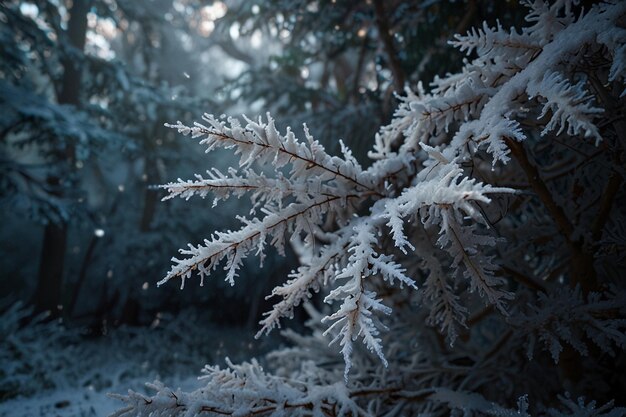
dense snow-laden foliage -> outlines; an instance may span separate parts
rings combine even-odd
[[[209,152],[217,148],[233,149],[241,160],[226,173],[214,171],[190,181],[180,180],[164,185],[170,197],[215,196],[214,204],[233,196],[249,195],[254,206],[250,218],[240,217],[242,229],[215,233],[201,244],[183,250],[160,285],[176,279],[183,283],[197,272],[201,283],[222,264],[227,282],[234,284],[243,259],[254,254],[262,261],[269,246],[282,253],[287,240],[298,255],[300,267],[270,294],[280,300],[267,312],[258,336],[280,326],[280,319],[292,316],[294,308],[320,291],[326,304],[324,315],[310,310],[317,321],[311,337],[292,337],[302,347],[276,354],[307,358],[269,374],[256,363],[206,369],[208,384],[195,392],[185,393],[154,384],[157,395],[149,397],[133,393],[120,397],[127,405],[117,415],[411,415],[421,412],[439,414],[449,406],[496,415],[543,415],[542,406],[554,406],[546,415],[622,415],[624,410],[555,398],[560,392],[609,396],[623,388],[623,378],[599,384],[613,366],[622,366],[625,341],[625,304],[619,257],[602,256],[604,230],[623,221],[614,207],[623,202],[624,149],[623,108],[626,1],[603,2],[583,11],[576,1],[527,1],[529,26],[519,31],[486,25],[454,40],[451,44],[478,57],[466,62],[461,72],[434,80],[431,92],[407,90],[391,122],[376,134],[371,166],[363,167],[343,144],[341,156],[330,156],[305,128],[304,141],[289,130],[279,133],[271,116],[257,120],[204,116],[203,123],[168,125],[199,140]],[[546,358],[525,359],[535,351],[537,338],[553,357],[550,377],[542,369]],[[523,394],[530,394],[538,410],[528,411],[528,401],[522,399],[516,412],[507,407]],[[332,356],[337,342],[345,363],[342,381]],[[448,343],[434,342],[423,323],[439,328]],[[482,394],[503,406],[472,406]],[[603,163],[590,163],[589,149],[597,149]],[[614,365],[593,347],[616,357]],[[381,359],[374,362],[356,341]],[[582,364],[572,364],[578,353]]]
[[[307,392],[300,391],[289,386],[282,386],[264,373],[256,362],[239,365],[230,364],[232,369],[224,370],[209,368],[205,371],[212,374],[211,380],[203,390],[190,393],[170,390],[160,383],[148,384],[149,388],[157,392],[155,396],[149,397],[133,392],[129,395],[132,400],[124,399],[129,405],[127,409],[122,409],[111,416],[123,416],[129,410],[136,406],[141,407],[148,416],[159,416],[185,415],[183,413],[213,415],[279,415],[302,416],[351,415],[368,415],[367,411],[360,409],[350,396],[344,385],[336,384],[319,387],[311,384],[306,386]],[[540,416],[559,417],[622,417],[626,412],[626,407],[614,407],[613,401],[598,407],[594,401],[587,403],[582,399],[575,401],[567,397],[559,397],[560,403],[558,408],[551,408],[537,414],[530,414],[528,400],[525,396],[520,397],[516,409],[505,408],[486,400],[481,395],[438,389],[428,391],[433,401],[448,404],[449,408],[499,417],[519,416],[524,417]],[[231,404],[226,405],[223,398],[228,398]],[[263,401],[258,401],[259,394],[264,396]],[[281,398],[274,398],[279,392]],[[252,392],[245,392],[248,387]],[[212,380],[219,377],[219,381]]]
[[[175,265],[159,285],[178,276],[183,284],[196,269],[202,280],[225,259],[226,280],[233,284],[242,260],[252,251],[263,259],[267,241],[282,252],[287,232],[298,253],[302,267],[291,275],[290,292],[283,292],[283,298],[291,298],[291,305],[277,304],[281,312],[269,311],[272,320],[263,320],[263,330],[268,331],[277,326],[280,317],[287,313],[318,286],[347,280],[328,294],[325,301],[342,300],[341,308],[324,320],[337,322],[328,329],[337,329],[346,365],[346,379],[353,342],[360,335],[368,347],[385,360],[377,335],[380,330],[371,316],[374,311],[390,314],[392,310],[376,299],[376,293],[365,289],[366,278],[375,279],[379,276],[390,284],[416,286],[391,254],[377,253],[378,241],[377,235],[390,226],[396,247],[405,251],[413,246],[399,223],[419,215],[424,226],[439,229],[438,245],[450,253],[452,266],[470,280],[471,290],[476,290],[504,312],[504,300],[512,296],[499,288],[504,280],[494,277],[495,265],[476,248],[483,246],[492,246],[496,240],[473,226],[468,234],[462,227],[464,217],[469,216],[479,224],[487,224],[476,206],[477,202],[489,203],[489,194],[514,192],[509,188],[493,187],[464,176],[456,160],[448,161],[435,149],[430,151],[444,161],[416,175],[415,183],[394,198],[396,191],[390,185],[389,176],[415,162],[411,158],[398,156],[381,162],[365,171],[346,149],[342,159],[325,154],[323,147],[309,136],[306,143],[299,142],[290,131],[284,136],[276,130],[270,116],[266,123],[248,120],[244,128],[233,118],[227,124],[209,115],[204,115],[209,127],[199,124],[193,127],[175,125],[181,132],[206,137],[200,142],[212,149],[219,146],[234,147],[241,157],[240,164],[244,171],[244,177],[218,178],[212,180],[182,181],[165,185],[173,194],[188,197],[193,193],[202,193],[222,188],[235,193],[242,189],[254,190],[253,199],[259,201],[258,195],[268,194],[260,210],[266,217],[240,220],[246,225],[238,231],[218,232],[203,244],[180,251],[189,257],[183,260],[175,259]],[[258,182],[264,177],[251,175],[248,170],[253,163],[274,165],[278,173],[276,179]],[[370,203],[370,215],[349,218],[350,213],[364,203]],[[316,269],[321,257],[326,258],[322,269],[333,269],[328,275],[322,270],[312,274],[309,269]],[[332,236],[324,228],[325,222],[333,222],[337,228]],[[280,169],[287,165],[291,167],[285,176]],[[228,197],[223,192],[217,191],[218,198]],[[326,245],[314,243],[328,241]],[[293,291],[299,296],[290,297]]]

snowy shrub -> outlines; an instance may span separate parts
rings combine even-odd
[[[217,148],[231,149],[241,158],[237,167],[163,185],[171,197],[212,196],[214,205],[233,196],[248,196],[254,205],[250,217],[240,217],[241,229],[216,232],[202,243],[184,248],[160,286],[174,280],[182,286],[196,274],[202,286],[206,278],[223,267],[226,281],[234,286],[242,261],[251,254],[263,261],[269,246],[281,253],[289,242],[301,263],[270,295],[278,300],[261,321],[258,337],[281,326],[281,319],[293,316],[295,308],[320,292],[326,305],[321,312],[309,305],[311,335],[285,334],[295,345],[265,357],[267,370],[257,362],[205,368],[201,389],[191,392],[170,389],[157,381],[149,386],[157,392],[150,397],[133,392],[119,397],[126,405],[117,416],[278,415],[350,416],[363,415],[443,415],[459,407],[465,414],[618,416],[626,412],[608,401],[624,393],[625,304],[622,247],[609,230],[623,230],[625,125],[624,120],[624,86],[626,1],[603,2],[583,10],[576,0],[526,1],[528,26],[519,30],[487,25],[458,36],[451,44],[476,57],[465,62],[462,72],[435,79],[427,93],[421,85],[407,90],[391,122],[376,134],[369,167],[363,166],[342,143],[341,156],[332,156],[304,129],[304,139],[289,130],[279,133],[270,114],[256,120],[203,115],[203,123],[169,125],[183,134],[198,138],[209,152]],[[565,391],[606,404],[560,397]]]
[[[147,374],[172,381],[178,381],[186,377],[197,369],[197,364],[207,361],[221,361],[222,352],[239,352],[238,359],[245,359],[252,351],[247,348],[248,341],[242,339],[238,330],[226,331],[206,325],[208,319],[207,314],[186,310],[173,317],[167,314],[159,314],[150,327],[137,327],[123,326],[109,329],[105,322],[101,333],[89,334],[81,329],[68,327],[56,320],[51,322],[46,314],[33,317],[31,308],[25,308],[17,302],[0,316],[0,400],[5,401],[39,397],[49,393],[78,395],[85,391],[99,393],[131,386],[140,389]],[[0,416],[5,411],[0,407]],[[29,415],[24,412],[16,415]],[[257,352],[259,346],[253,346]]]
[[[0,370],[0,399],[7,399],[19,395],[30,395],[38,391],[62,386],[67,382],[66,375],[59,377],[58,368],[67,371],[66,366],[71,363],[76,351],[71,345],[78,339],[78,332],[66,329],[58,322],[46,322],[47,315],[43,314],[33,318],[28,326],[23,326],[22,321],[31,319],[32,309],[24,308],[20,303],[16,303],[0,316],[0,337],[2,347],[0,351],[0,361],[3,365]],[[42,349],[42,343],[45,339],[47,349]],[[65,346],[65,349],[54,349],[58,346]]]

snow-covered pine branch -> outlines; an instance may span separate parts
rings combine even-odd
[[[197,122],[192,126],[186,126],[180,122],[165,125],[194,138],[202,138],[200,143],[207,146],[207,153],[217,148],[235,149],[235,154],[240,156],[239,166],[243,168],[253,166],[272,166],[277,169],[290,165],[290,179],[304,176],[313,177],[320,181],[329,181],[339,187],[373,192],[374,184],[350,153],[344,155],[344,159],[327,154],[323,146],[312,137],[305,125],[304,130],[307,142],[299,142],[289,127],[283,136],[279,133],[271,116],[267,114],[267,122],[263,122],[261,118],[256,122],[244,117],[246,125],[242,126],[238,119],[228,117],[228,123],[220,120],[209,114],[204,114],[203,119],[209,126]]]
[[[461,304],[460,298],[455,292],[450,283],[451,282],[441,264],[432,252],[428,245],[421,245],[420,250],[423,261],[421,266],[427,273],[427,278],[423,286],[422,291],[423,301],[429,310],[429,314],[426,323],[431,326],[438,328],[440,332],[446,336],[447,342],[453,345],[459,333],[459,327],[467,328],[466,323],[467,315],[469,310]]]
[[[322,280],[324,285],[333,284],[340,279],[352,277],[347,283],[334,289],[325,301],[343,300],[342,307],[326,320],[345,323],[340,333],[344,336],[342,343],[347,373],[352,340],[360,333],[364,338],[364,342],[384,360],[369,309],[389,314],[389,310],[373,298],[374,293],[365,289],[360,280],[369,275],[379,275],[391,284],[396,280],[414,287],[413,280],[405,276],[402,268],[390,254],[377,254],[374,249],[378,244],[374,235],[382,232],[385,225],[389,226],[397,246],[404,252],[413,246],[401,226],[409,218],[419,215],[426,226],[435,226],[441,222],[439,245],[450,253],[455,265],[464,264],[464,273],[470,280],[472,289],[476,289],[504,312],[503,299],[511,298],[509,294],[498,289],[503,280],[493,277],[494,266],[474,246],[493,245],[494,239],[473,232],[466,233],[455,224],[463,222],[463,216],[468,216],[475,221],[482,222],[475,203],[489,203],[488,194],[511,193],[511,189],[490,186],[464,176],[463,171],[455,162],[448,162],[436,149],[425,146],[437,164],[422,172],[416,185],[408,188],[398,197],[379,199],[362,221],[351,221],[344,227],[334,232],[343,237],[328,245],[322,245],[320,254],[302,255],[303,266],[293,273],[288,283],[275,289],[273,294],[284,297],[262,322],[265,333],[278,325],[279,318],[290,315],[294,306],[320,288],[320,277],[330,271],[331,275]],[[246,227],[234,232],[218,232],[204,244],[181,251],[188,258],[181,260],[175,259],[175,265],[161,284],[174,277],[189,278],[193,270],[198,270],[202,280],[222,261],[226,259],[227,280],[232,284],[243,259],[254,249],[262,258],[266,239],[271,237],[271,244],[282,252],[285,232],[295,236],[312,233],[311,224],[319,228],[324,225],[324,216],[337,200],[372,196],[369,192],[342,196],[329,194],[330,186],[316,196],[308,190],[297,194],[289,191],[296,186],[290,185],[283,194],[290,194],[303,203],[295,203],[272,209],[267,205],[260,210],[266,215],[263,219],[246,220]],[[247,173],[245,182],[232,169],[230,177],[214,175],[212,179],[189,182],[182,181],[164,186],[170,190],[170,196],[188,197],[194,193],[202,194],[211,191],[224,198],[228,192],[240,194],[252,190],[252,200],[270,201],[276,206],[275,197],[260,197],[265,193],[274,191],[264,176]],[[314,181],[280,177],[280,181],[272,182],[276,186],[291,181],[304,187]],[[347,239],[353,241],[348,250],[354,252],[347,260],[340,255],[345,249]],[[369,251],[355,249],[354,244],[369,244]],[[322,186],[321,181],[315,181],[318,190]]]
[[[125,407],[115,413],[110,417],[123,417],[139,415],[177,417],[203,415],[247,416],[261,415],[322,416],[330,414],[336,416],[365,416],[370,415],[358,405],[344,385],[340,383],[330,385],[314,384],[304,384],[267,374],[257,361],[236,365],[227,359],[227,368],[223,369],[207,365],[203,371],[205,375],[199,378],[205,383],[205,387],[189,393],[181,390],[171,390],[158,381],[146,385],[151,390],[156,392],[152,397],[131,390],[127,396],[112,395],[125,403]]]
[[[407,152],[417,149],[419,143],[439,143],[450,135],[442,135],[455,121],[459,127],[444,154],[450,159],[459,154],[469,158],[467,145],[486,148],[495,162],[507,163],[509,150],[504,143],[505,137],[521,141],[526,138],[515,118],[525,118],[528,108],[534,107],[533,97],[544,102],[540,119],[550,110],[552,119],[544,127],[543,134],[556,129],[559,133],[567,129],[569,134],[601,139],[593,122],[600,110],[590,100],[580,81],[573,82],[565,77],[564,70],[585,59],[579,48],[607,48],[607,55],[613,58],[611,78],[619,77],[617,69],[624,65],[624,46],[626,32],[615,24],[626,11],[625,2],[611,2],[595,6],[577,21],[567,12],[561,17],[562,8],[571,9],[571,2],[556,2],[551,5],[542,1],[529,3],[534,8],[528,19],[538,23],[517,33],[513,30],[507,32],[499,26],[494,29],[484,26],[482,30],[472,31],[466,36],[458,36],[453,45],[469,53],[475,49],[480,56],[464,66],[461,73],[435,79],[433,94],[415,96],[403,102],[397,112],[397,118],[381,132],[391,138],[401,132],[407,139],[400,150]]]
[[[262,327],[256,335],[257,339],[264,333],[268,333],[276,327],[280,327],[280,319],[284,317],[293,318],[293,309],[312,296],[312,292],[319,292],[322,286],[327,286],[330,280],[334,278],[340,265],[345,264],[346,251],[349,244],[351,235],[345,232],[343,233],[337,232],[338,237],[320,249],[320,254],[305,258],[301,258],[301,266],[289,275],[290,280],[286,281],[283,285],[275,287],[272,292],[267,298],[278,296],[283,298],[280,302],[276,303],[271,310],[265,313],[260,323]]]
[[[190,278],[193,271],[197,271],[201,278],[201,286],[205,276],[210,275],[211,271],[216,269],[222,260],[226,260],[225,270],[227,270],[226,280],[232,285],[243,260],[252,251],[263,260],[267,239],[282,254],[284,250],[285,238],[286,233],[295,235],[307,231],[308,222],[316,224],[322,222],[323,215],[328,212],[331,205],[340,203],[341,197],[337,196],[330,196],[308,204],[292,203],[282,209],[271,210],[268,206],[262,209],[266,216],[261,220],[255,218],[251,220],[240,218],[246,225],[238,231],[215,232],[211,239],[198,246],[189,245],[189,249],[181,249],[180,253],[189,257],[182,260],[176,258],[172,259],[175,264],[164,279],[157,283],[161,285],[176,277],[181,278],[181,288],[186,278]],[[358,197],[347,195],[344,200]]]
[[[374,249],[377,244],[377,240],[374,234],[375,230],[366,220],[355,225],[349,248],[350,255],[347,266],[335,276],[335,280],[347,280],[342,285],[331,291],[325,299],[325,302],[342,301],[339,310],[323,319],[322,322],[335,322],[327,329],[326,334],[336,334],[331,343],[338,341],[342,347],[342,353],[346,364],[344,377],[347,381],[351,363],[352,341],[361,336],[365,344],[371,351],[376,353],[387,367],[387,363],[380,343],[381,339],[377,337],[380,332],[373,316],[373,312],[380,312],[384,314],[391,314],[391,308],[382,304],[380,299],[376,299],[376,293],[366,290],[364,281],[371,275],[380,274],[386,280],[392,283],[396,280],[403,284],[416,288],[413,280],[404,274],[405,270],[395,263],[390,257],[377,254]]]
[[[562,285],[564,268],[546,254],[547,261],[526,259],[522,252],[513,259],[530,273],[547,271],[540,286],[521,272],[500,267],[507,262],[501,230],[506,228],[509,236],[524,235],[525,222],[547,215],[535,207],[525,207],[495,227],[487,214],[497,208],[519,207],[530,194],[502,184],[520,183],[510,162],[512,145],[534,141],[549,142],[558,136],[576,137],[595,146],[610,123],[599,93],[590,88],[584,65],[590,54],[603,54],[608,82],[624,81],[626,31],[619,24],[626,14],[626,1],[603,2],[575,15],[576,1],[528,1],[530,26],[519,31],[487,26],[456,37],[453,45],[478,57],[466,62],[459,73],[436,78],[429,93],[420,84],[402,98],[391,122],[377,133],[370,156],[375,162],[364,169],[342,143],[342,157],[330,156],[305,128],[306,141],[300,142],[290,130],[280,134],[271,120],[222,121],[205,114],[204,123],[190,126],[179,123],[170,126],[201,140],[208,152],[216,148],[233,149],[241,160],[225,174],[214,170],[205,177],[165,184],[169,198],[213,195],[216,204],[232,196],[249,196],[258,217],[244,220],[241,230],[216,233],[201,245],[189,247],[160,284],[175,278],[188,279],[196,270],[203,279],[225,261],[226,279],[232,284],[243,258],[254,253],[263,258],[268,243],[281,252],[288,235],[301,264],[270,294],[280,299],[262,320],[258,336],[280,326],[280,318],[293,316],[293,309],[318,291],[324,293],[326,302],[338,305],[322,319],[326,335],[339,344],[345,362],[344,379],[354,364],[355,342],[358,338],[383,361],[401,367],[418,362],[417,353],[399,359],[385,353],[385,329],[393,320],[393,296],[419,289],[416,299],[428,310],[421,321],[438,328],[451,343],[471,321],[497,310],[500,323],[511,327],[488,353],[493,356],[508,340],[519,341],[520,335],[540,338],[557,357],[564,342],[586,354],[581,338],[588,336],[608,352],[624,347],[623,321],[594,317],[594,311],[623,311],[623,300],[605,294],[566,292],[538,296],[533,290]],[[260,370],[250,368],[238,383],[249,388],[250,397],[240,404],[251,413],[279,414],[277,394],[253,383]],[[492,359],[475,356],[468,368],[446,362],[436,372],[450,371],[454,376],[440,381],[458,383],[457,373],[466,373],[462,385],[481,386],[481,368]],[[130,403],[128,410],[147,410],[151,403],[134,393],[123,399]],[[420,400],[425,399],[422,383],[434,386],[433,379],[409,376],[402,383],[415,384]],[[211,383],[184,401],[201,405],[210,391],[222,389]],[[239,397],[228,394],[211,411],[228,414]],[[309,380],[282,404],[292,404],[296,414],[298,401],[313,384]],[[471,294],[476,292],[489,307],[472,319],[467,318],[479,299]],[[367,392],[384,392],[383,381],[369,379]],[[156,387],[169,405],[179,403],[164,387]],[[367,368],[358,377],[383,378],[379,371]],[[394,392],[400,408],[385,408],[392,415],[404,407],[398,390]],[[543,180],[533,170],[528,178],[531,187]],[[599,203],[602,214],[614,196],[608,195]],[[344,396],[331,400],[339,404],[353,404]],[[380,289],[393,286],[394,295],[382,295]],[[210,374],[231,380],[221,371],[212,369]],[[526,315],[520,304],[535,302]],[[274,386],[285,395],[293,388]],[[563,241],[556,240],[552,250],[559,251]],[[541,182],[544,200],[550,189]],[[563,237],[570,246],[583,244]],[[201,414],[190,406],[188,415]],[[318,398],[320,408],[330,404]],[[269,404],[253,401],[270,398]],[[426,405],[419,412],[432,412]],[[585,329],[573,330],[583,322]],[[322,340],[322,331],[313,336]]]
[[[266,123],[248,120],[243,128],[236,119],[229,119],[229,125],[206,114],[203,119],[212,127],[197,124],[191,128],[180,123],[171,126],[183,133],[202,138],[201,143],[208,146],[207,152],[219,147],[235,148],[235,153],[241,155],[240,163],[241,175],[236,168],[230,168],[227,176],[216,170],[209,172],[209,179],[198,176],[194,181],[180,181],[162,186],[171,193],[165,198],[179,197],[188,198],[195,194],[203,197],[210,193],[215,195],[214,205],[233,194],[239,197],[249,192],[251,201],[265,216],[262,220],[241,218],[245,225],[241,230],[232,232],[218,232],[209,240],[205,240],[204,245],[190,246],[188,250],[180,251],[189,258],[182,260],[174,259],[175,265],[159,285],[179,276],[183,281],[191,276],[192,271],[197,270],[202,279],[224,259],[228,273],[226,278],[232,285],[242,260],[253,250],[263,259],[266,239],[271,238],[270,244],[282,252],[286,232],[297,237],[301,232],[310,234],[311,226],[322,224],[326,213],[349,212],[351,205],[357,201],[381,195],[376,189],[371,176],[362,169],[346,148],[343,158],[329,156],[321,145],[313,139],[305,128],[307,143],[300,143],[289,129],[285,135],[278,133],[270,116]],[[252,166],[263,166],[272,165],[276,170],[276,178],[269,178],[253,171]],[[279,170],[288,165],[290,170],[286,176]]]

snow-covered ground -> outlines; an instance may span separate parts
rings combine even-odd
[[[163,317],[151,327],[122,327],[108,330],[103,336],[87,336],[79,329],[69,329],[57,322],[35,321],[26,326],[20,324],[30,313],[17,305],[0,317],[0,417],[35,417],[42,416],[75,417],[106,416],[124,405],[107,393],[125,393],[130,389],[141,392],[145,390],[145,383],[160,380],[170,386],[190,390],[200,387],[201,382],[197,379],[204,364],[223,364],[226,356],[236,361],[243,360],[271,347],[271,340],[255,341],[253,332],[243,329],[210,326],[205,316],[189,311],[174,317]]]
[[[16,397],[0,404],[0,416],[15,417],[35,417],[42,416],[75,417],[108,416],[124,405],[120,401],[109,396],[107,392],[124,392],[124,390],[132,389],[141,391],[143,382],[136,380],[134,381],[127,381],[114,389],[98,391],[91,387],[70,387],[48,390],[36,393],[29,397]],[[192,390],[198,387],[200,383],[193,375],[172,385],[187,390]]]
[[[109,415],[119,407],[119,401],[109,397],[104,393],[95,391],[88,388],[67,388],[63,389],[46,391],[35,395],[31,397],[17,397],[0,404],[0,415],[5,416],[55,416],[70,417],[105,416]]]

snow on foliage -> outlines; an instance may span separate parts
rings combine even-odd
[[[371,167],[362,167],[343,143],[341,156],[330,156],[304,127],[304,141],[288,129],[279,133],[271,116],[257,120],[214,117],[205,113],[202,123],[168,125],[199,140],[210,152],[217,148],[231,149],[240,156],[239,166],[190,181],[180,180],[162,186],[172,197],[215,196],[214,205],[230,197],[248,195],[254,207],[251,218],[240,217],[241,229],[215,233],[201,244],[183,250],[159,286],[175,279],[183,284],[196,272],[201,282],[223,264],[225,279],[233,285],[244,257],[255,255],[262,260],[269,245],[282,254],[287,241],[292,245],[302,265],[269,295],[280,299],[265,315],[259,335],[280,326],[280,318],[292,316],[294,308],[317,292],[323,292],[328,314],[313,314],[325,327],[308,338],[295,338],[321,352],[325,349],[311,340],[338,342],[344,362],[344,382],[319,381],[329,364],[293,370],[290,377],[269,375],[256,362],[240,365],[229,364],[229,369],[207,368],[207,385],[189,394],[155,384],[156,395],[149,397],[133,393],[119,398],[128,405],[116,415],[374,415],[416,412],[440,413],[437,402],[454,403],[461,397],[431,388],[437,386],[487,390],[488,381],[519,377],[503,370],[514,358],[498,356],[503,349],[514,349],[539,337],[556,361],[566,342],[583,355],[587,354],[586,337],[606,352],[624,348],[623,308],[625,303],[618,291],[588,292],[594,278],[587,269],[579,279],[576,262],[583,262],[604,224],[594,221],[587,241],[577,240],[567,215],[554,199],[524,149],[526,143],[591,139],[595,146],[605,141],[607,105],[590,89],[591,77],[582,71],[592,53],[604,55],[609,81],[623,81],[625,31],[618,26],[626,14],[626,1],[600,3],[581,13],[576,1],[560,0],[553,2],[527,1],[529,26],[519,31],[487,26],[456,37],[452,45],[478,57],[466,62],[460,73],[435,79],[428,94],[421,85],[401,99],[392,121],[376,134]],[[525,224],[534,221],[525,190],[515,187],[518,165],[557,226],[556,234],[571,251],[573,270],[568,276],[558,264],[551,276],[541,277],[551,257],[520,253],[508,258],[504,236],[524,235]],[[470,359],[447,357],[443,343],[430,359],[440,365],[425,364],[425,352],[409,352],[421,333],[420,321],[438,328],[450,344],[473,337]],[[478,336],[470,327],[495,311],[494,321],[507,328],[483,356],[485,339],[499,333],[484,323]],[[619,415],[609,405],[599,408],[563,400],[571,415]],[[525,398],[517,411],[480,405],[477,410],[496,415],[529,415]],[[465,409],[471,411],[475,396],[459,399]],[[360,353],[363,346],[380,359],[379,363]],[[563,289],[564,276],[575,290]],[[501,224],[494,225],[494,213],[499,211]],[[473,366],[456,365],[467,359]],[[600,318],[598,311],[615,315]],[[494,357],[506,362],[497,366]]]
[[[551,355],[556,363],[563,349],[563,343],[567,343],[582,355],[588,355],[587,340],[592,342],[604,352],[612,356],[616,354],[614,345],[620,350],[624,350],[626,346],[626,294],[608,291],[604,293],[590,292],[584,300],[581,289],[578,285],[575,289],[564,289],[560,293],[550,295],[540,294],[537,304],[529,306],[530,312],[519,318],[519,326],[521,331],[525,332],[529,335],[528,346],[528,357],[532,358],[537,336]]]
[[[324,416],[330,414],[340,416],[355,416],[366,414],[350,396],[345,384],[337,383],[331,385],[293,384],[288,380],[267,374],[259,364],[254,361],[237,365],[227,360],[228,367],[224,369],[217,367],[207,367],[203,370],[206,375],[199,378],[207,384],[202,389],[189,393],[178,390],[172,390],[157,382],[147,385],[157,393],[150,397],[131,391],[128,396],[115,396],[126,403],[127,407],[117,411],[110,417],[122,417],[141,410],[142,415],[175,417],[204,414],[242,416],[265,414],[297,416]]]
[[[462,392],[456,392],[445,389],[438,389],[432,397],[435,401],[443,402],[449,404],[452,408],[461,409],[467,412],[471,411],[499,417],[507,417],[514,416],[525,417],[538,416],[561,417],[614,417],[623,416],[626,412],[626,408],[622,407],[614,407],[612,401],[597,408],[595,401],[586,403],[584,399],[580,398],[576,401],[572,400],[569,396],[559,396],[560,407],[557,409],[552,408],[540,413],[529,413],[529,402],[527,396],[522,396],[518,400],[516,409],[508,409],[488,401],[480,395]]]
[[[476,204],[490,202],[489,194],[512,193],[512,189],[484,184],[466,176],[455,160],[449,161],[441,156],[437,163],[417,175],[413,185],[406,187],[400,195],[388,186],[390,161],[382,161],[365,171],[345,148],[342,158],[328,155],[322,146],[307,133],[307,142],[300,142],[289,129],[284,136],[278,132],[271,117],[267,115],[267,122],[247,120],[245,127],[236,118],[223,123],[209,114],[203,117],[210,127],[197,123],[192,128],[181,124],[171,125],[182,133],[202,138],[201,143],[207,145],[209,151],[217,147],[233,148],[240,156],[240,166],[245,174],[239,177],[233,169],[229,178],[216,173],[209,180],[183,181],[164,185],[171,195],[187,198],[194,194],[203,195],[216,188],[216,199],[228,197],[227,193],[253,192],[251,197],[264,217],[250,219],[240,218],[244,226],[238,231],[217,232],[203,243],[180,251],[187,259],[173,259],[175,264],[159,286],[174,278],[181,278],[181,286],[196,270],[203,281],[221,262],[225,262],[226,280],[232,285],[244,258],[253,252],[263,260],[267,242],[282,253],[286,234],[300,241],[300,263],[310,265],[323,254],[323,249],[338,253],[351,252],[350,256],[335,260],[334,275],[323,281],[321,285],[330,286],[348,277],[347,282],[331,291],[325,300],[330,303],[335,300],[344,301],[338,311],[326,320],[344,324],[340,331],[342,351],[346,364],[346,379],[349,368],[353,341],[360,335],[366,345],[384,361],[384,354],[376,336],[379,330],[372,316],[373,311],[391,314],[391,309],[375,298],[375,293],[366,289],[364,278],[377,275],[392,285],[394,281],[416,287],[412,278],[406,276],[392,253],[379,253],[374,250],[379,246],[376,236],[386,231],[386,226],[391,225],[395,243],[403,251],[412,246],[409,235],[398,225],[413,216],[419,216],[424,227],[440,229],[439,246],[449,252],[454,268],[460,270],[471,283],[471,287],[504,312],[504,300],[511,296],[501,289],[504,280],[493,277],[494,264],[476,249],[480,246],[493,246],[495,239],[479,231],[476,227],[462,228],[464,218],[468,216],[477,223],[485,223]],[[307,292],[310,285],[317,285],[319,279],[309,274],[306,268],[292,273],[293,281],[306,286],[292,291]],[[250,173],[249,169],[254,165],[272,165],[276,170],[276,179]],[[354,217],[349,213],[369,204],[369,215]],[[325,245],[316,243],[327,239],[334,233],[334,239]],[[264,328],[268,330],[278,324],[264,321]],[[347,245],[339,236],[349,237]],[[334,231],[325,230],[330,222]],[[343,242],[341,247],[334,248],[337,242]],[[330,333],[336,328],[335,323],[329,329]],[[418,162],[416,155],[411,162]]]

